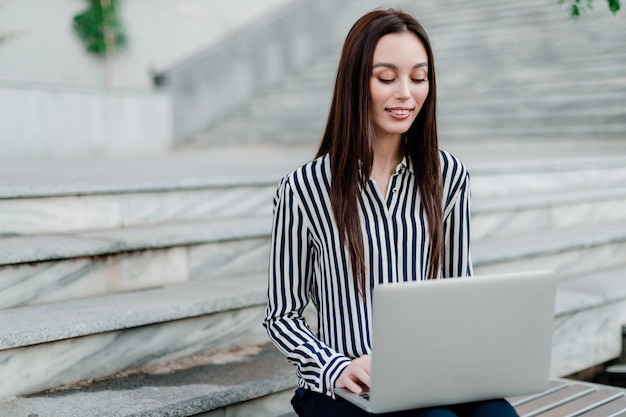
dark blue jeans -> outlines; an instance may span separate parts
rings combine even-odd
[[[436,407],[381,414],[375,416],[394,417],[519,417],[514,408],[503,399],[467,403],[441,407]],[[375,415],[363,410],[349,402],[340,398],[334,399],[328,396],[310,391],[303,388],[298,388],[292,400],[292,404],[297,414],[301,417],[366,417]]]

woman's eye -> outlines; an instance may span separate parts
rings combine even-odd
[[[429,81],[425,78],[414,78],[411,80],[415,83],[423,83]]]
[[[391,79],[381,78],[380,77],[378,78],[381,83],[388,84],[392,83],[394,80],[395,79]]]

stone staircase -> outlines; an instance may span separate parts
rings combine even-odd
[[[626,198],[625,190],[626,157],[595,160],[575,159],[547,164],[534,163],[501,169],[499,174],[490,169],[475,169],[473,176],[473,217],[475,273],[492,273],[516,270],[551,269],[559,273],[562,282],[558,286],[551,375],[566,376],[606,362],[619,356],[622,346],[619,329],[626,321]]]
[[[261,325],[265,300],[265,276],[273,194],[279,178],[312,156],[323,121],[337,55],[333,53],[290,78],[279,88],[247,103],[237,115],[223,120],[195,140],[191,148],[151,159],[3,161],[0,173],[0,283],[0,416],[273,416],[289,411],[288,400],[294,382],[294,370],[268,342]],[[473,209],[473,255],[476,273],[538,269],[557,269],[562,279],[558,292],[551,375],[562,377],[620,356],[622,326],[626,321],[626,105],[620,98],[626,91],[626,78],[615,69],[626,62],[623,37],[602,43],[608,35],[593,28],[593,22],[621,25],[606,14],[591,14],[576,22],[568,20],[565,8],[536,0],[522,6],[487,0],[468,9],[458,0],[415,2],[416,14],[423,15],[437,48],[444,147],[463,158],[472,173]],[[588,62],[560,56],[579,47],[591,55],[590,39],[606,48]],[[570,26],[580,24],[581,43],[567,43]],[[490,48],[509,47],[512,62]],[[547,40],[548,51],[527,42]],[[246,147],[222,146],[235,141]],[[562,69],[575,64],[577,72]]]
[[[312,149],[280,149],[267,154],[265,177],[211,179],[210,161],[227,160],[226,150],[165,158],[156,167],[160,170],[181,171],[178,184],[167,183],[154,168],[151,188],[130,181],[122,191],[114,178],[107,193],[107,179],[98,171],[99,184],[89,177],[62,196],[50,177],[46,187],[15,186],[30,191],[29,197],[5,194],[0,202],[4,210],[24,201],[23,221],[5,225],[12,235],[0,239],[2,296],[0,352],[2,371],[0,415],[78,416],[83,415],[158,416],[181,415],[276,415],[287,410],[288,389],[294,385],[293,370],[268,342],[260,325],[265,301],[265,270],[272,195],[280,174],[299,164]],[[474,259],[477,273],[549,268],[558,270],[563,280],[558,290],[552,375],[564,376],[620,356],[621,325],[626,323],[626,196],[626,157],[608,157],[545,163],[535,161],[506,165],[466,160],[472,172],[473,191]],[[262,153],[258,149],[238,150],[241,165]],[[88,223],[88,207],[108,207]],[[38,222],[44,232],[34,232],[31,223]],[[105,220],[105,213],[123,218]],[[56,170],[49,164],[42,175]],[[60,226],[75,218],[74,226]]]
[[[437,2],[405,2],[429,31],[435,54],[438,81],[439,117],[443,144],[472,141],[487,146],[494,142],[571,143],[578,144],[591,138],[608,144],[623,140],[626,122],[623,98],[626,94],[626,80],[623,69],[626,58],[626,19],[623,13],[613,16],[606,10],[596,10],[577,20],[570,18],[567,9],[547,0],[533,0],[518,4],[510,4],[489,0],[468,4],[460,0],[444,0]],[[327,114],[330,93],[341,46],[337,44],[328,54],[284,80],[278,87],[250,101],[229,116],[213,122],[212,128],[196,136],[193,142],[201,146],[234,143],[277,143],[291,146],[318,141]]]

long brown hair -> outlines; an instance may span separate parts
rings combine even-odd
[[[347,248],[350,256],[355,283],[363,295],[366,283],[363,239],[359,215],[359,188],[365,186],[370,177],[373,160],[374,127],[370,115],[370,82],[374,51],[380,38],[390,33],[411,32],[419,38],[427,52],[429,93],[415,121],[405,134],[406,152],[412,162],[416,178],[416,183],[426,216],[431,247],[431,254],[426,278],[436,278],[440,266],[443,248],[442,186],[436,117],[436,86],[433,53],[426,31],[411,15],[395,9],[373,10],[359,19],[351,29],[345,41],[337,72],[333,96],[325,129],[317,156],[330,153],[331,176],[330,201],[342,242]]]

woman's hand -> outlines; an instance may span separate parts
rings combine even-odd
[[[340,375],[335,384],[336,387],[341,388],[345,388],[353,393],[360,394],[365,390],[369,390],[371,379],[371,359],[369,355],[364,355],[356,359],[352,360],[350,364],[346,367]]]

